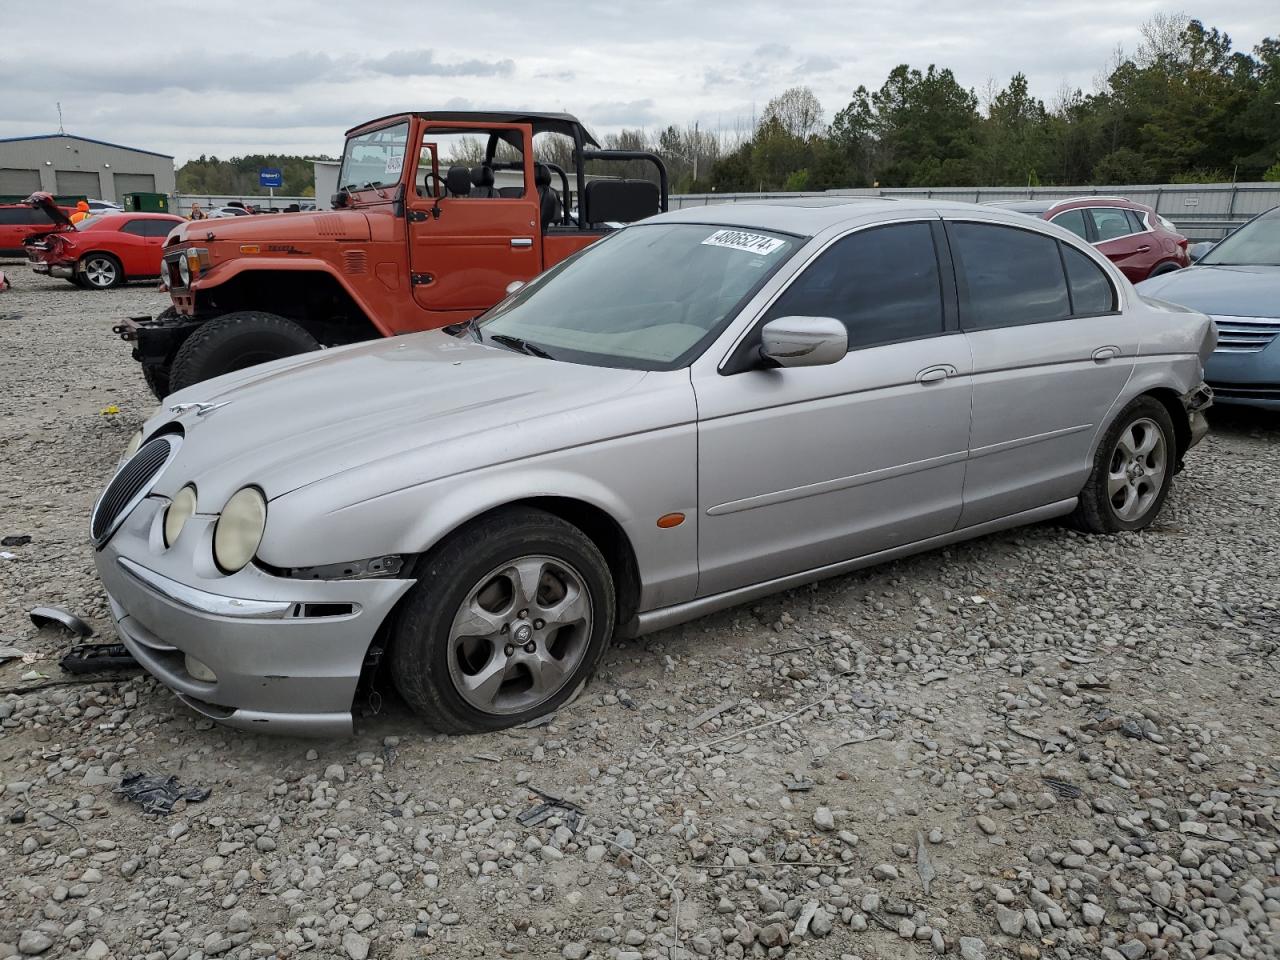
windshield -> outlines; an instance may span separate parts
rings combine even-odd
[[[407,121],[347,139],[338,181],[341,189],[354,190],[384,187],[398,183],[402,172],[408,136],[409,125]]]
[[[559,360],[646,370],[674,369],[690,362],[734,315],[739,307],[803,242],[800,238],[753,229],[682,223],[630,226],[574,255],[489,311],[479,322],[485,340],[514,338]]]
[[[1261,265],[1280,266],[1280,208],[1276,208],[1246,224],[1212,248],[1198,263],[1205,265]]]

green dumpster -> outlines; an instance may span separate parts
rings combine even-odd
[[[166,195],[161,193],[141,192],[136,192],[124,195],[124,206],[127,211],[134,212],[168,212],[168,199]]]

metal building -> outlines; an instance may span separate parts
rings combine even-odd
[[[176,188],[173,156],[61,133],[0,139],[0,196],[26,196],[39,189],[60,196],[76,195],[122,203],[126,194],[137,192],[173,194]]]

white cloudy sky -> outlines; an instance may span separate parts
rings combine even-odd
[[[56,101],[61,101],[66,131],[176,155],[178,162],[203,153],[225,156],[257,152],[338,153],[344,129],[363,120],[404,109],[517,108],[570,111],[600,134],[617,128],[701,122],[703,129],[734,129],[785,87],[805,83],[817,93],[830,119],[860,83],[876,89],[895,64],[951,66],[963,84],[978,91],[1021,70],[1036,94],[1050,101],[1065,82],[1088,91],[1117,45],[1135,49],[1141,23],[1156,12],[1184,12],[1230,34],[1237,49],[1250,50],[1264,35],[1280,32],[1273,4],[1259,0],[1222,0],[1197,7],[1154,0],[971,0],[967,2],[796,0],[538,0],[456,3],[368,0],[362,3],[288,0],[162,4],[140,0],[113,0],[106,17],[87,20],[85,3],[9,1],[0,20],[6,40],[0,63],[0,137],[56,131]]]

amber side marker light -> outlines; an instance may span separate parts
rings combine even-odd
[[[671,513],[661,516],[657,521],[657,526],[664,529],[676,527],[685,521],[685,515],[682,513]]]
[[[239,249],[242,254],[256,254],[260,253],[260,245],[256,244],[242,244]]]

